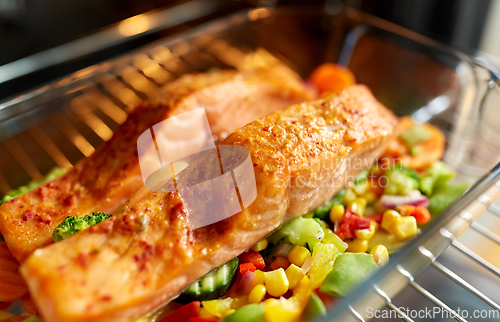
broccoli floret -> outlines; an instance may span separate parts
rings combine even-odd
[[[321,218],[319,219],[325,220],[327,219],[330,211],[332,207],[336,206],[334,205],[342,204],[344,195],[346,190],[342,189],[329,200],[322,205],[313,210],[314,217]]]
[[[111,217],[111,215],[99,212],[93,212],[91,216],[87,215],[83,217],[71,216],[66,217],[56,228],[53,232],[52,236],[54,241],[57,242],[65,239],[77,233],[103,221]]]
[[[400,165],[395,165],[387,170],[385,174],[388,183],[385,189],[384,193],[391,195],[407,195],[413,190],[419,189],[420,183],[419,177],[416,172],[410,169],[404,167]]]

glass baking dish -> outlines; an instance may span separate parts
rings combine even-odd
[[[110,61],[89,67],[40,88],[0,103],[0,190],[4,193],[31,180],[39,179],[54,166],[69,168],[81,158],[90,155],[98,145],[110,138],[114,130],[125,120],[127,109],[155,95],[161,86],[183,74],[217,68],[247,68],[269,64],[278,59],[305,77],[319,64],[329,61],[347,65],[354,73],[358,82],[368,85],[380,101],[400,115],[411,115],[418,122],[428,121],[439,127],[448,136],[444,160],[458,172],[457,180],[474,184],[470,190],[402,250],[391,258],[390,263],[340,301],[330,310],[325,320],[347,321],[351,319],[362,321],[366,307],[383,307],[408,284],[412,278],[430,264],[429,254],[436,257],[470,224],[457,215],[465,209],[475,218],[482,212],[490,200],[498,198],[500,188],[495,184],[500,171],[500,141],[495,139],[499,133],[500,84],[494,70],[466,55],[390,23],[354,10],[329,6],[321,8],[260,8],[238,13],[191,30],[156,42]]]

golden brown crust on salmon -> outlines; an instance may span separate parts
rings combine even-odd
[[[176,192],[164,193],[155,192],[108,220],[59,243],[35,251],[22,266],[22,273],[43,316],[48,322],[99,321],[129,321],[149,312],[176,295],[189,284],[212,269],[237,256],[290,219],[302,214],[327,200],[346,183],[345,173],[354,174],[360,171],[349,166],[350,159],[361,157],[369,164],[380,155],[397,122],[396,117],[376,100],[365,86],[353,86],[334,96],[322,100],[296,105],[253,122],[237,130],[221,144],[246,146],[251,155],[257,187],[257,199],[247,208],[231,217],[210,225],[192,230],[189,225],[189,213]],[[203,166],[208,156],[197,160],[192,165]]]
[[[186,75],[167,85],[161,99],[138,106],[110,140],[104,144],[90,157],[80,161],[65,175],[17,198],[8,201],[0,206],[0,231],[16,259],[22,261],[35,249],[52,243],[52,232],[65,217],[87,215],[94,211],[113,213],[143,184],[137,153],[137,138],[146,130],[155,124],[171,116],[200,107],[204,107],[212,127],[213,133],[224,138],[235,129],[265,115],[270,110],[278,110],[312,98],[312,94],[305,88],[296,74],[281,65],[271,68],[264,68],[241,72],[233,70],[226,70],[210,73]]]

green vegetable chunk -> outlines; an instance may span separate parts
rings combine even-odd
[[[322,205],[313,210],[314,216],[322,220],[326,220],[328,218],[330,210],[336,205],[342,204],[344,195],[346,190],[344,189],[343,189],[333,196],[334,197]]]
[[[101,222],[111,217],[111,215],[98,212],[93,212],[91,216],[87,215],[83,217],[71,216],[66,217],[56,228],[53,232],[52,238],[56,242],[63,240],[75,234]]]
[[[338,250],[342,253],[346,251],[348,244],[343,241],[340,237],[331,230],[329,229],[325,229],[324,232],[325,232],[325,236],[321,241],[322,243],[331,244],[335,245]]]
[[[204,301],[216,299],[224,295],[228,291],[232,284],[236,275],[238,264],[238,256],[230,261],[206,274],[206,275],[194,282],[187,288],[183,291],[177,301],[184,303],[195,301]]]
[[[326,316],[327,311],[323,303],[317,294],[313,293],[312,293],[306,306],[303,315],[304,320],[307,321],[316,318],[320,316]]]
[[[308,243],[311,244],[315,240],[320,241],[324,237],[324,233],[322,228],[320,224],[313,219],[301,217],[297,217],[286,224],[267,239],[272,243],[277,244],[281,239],[287,238],[292,244],[300,246],[304,246]]]
[[[245,306],[244,306],[237,310],[232,314],[222,319],[221,322],[266,322],[264,314],[265,310],[263,304],[250,304]]]
[[[10,191],[0,199],[0,206],[4,202],[11,199],[15,198],[36,188],[43,184],[44,184],[64,174],[66,170],[56,167],[51,170],[45,177],[39,180],[31,181],[27,184],[16,189]]]
[[[22,321],[24,322],[43,322],[45,321],[41,318],[37,316],[31,316],[26,319]]]
[[[408,130],[404,131],[399,137],[401,139],[405,142],[408,147],[411,147],[416,144],[426,140],[430,139],[432,135],[427,129],[424,125],[417,125],[415,126],[414,126]]]
[[[430,166],[426,172],[420,179],[420,188],[421,192],[428,196],[432,195],[434,188],[439,184],[443,184],[455,176],[455,173],[444,163],[440,161],[436,161]]]
[[[393,195],[408,195],[413,190],[419,189],[420,181],[416,172],[410,169],[404,167],[398,164],[388,169],[385,174],[388,181],[388,184],[384,191],[386,194]]]
[[[469,184],[459,183],[444,183],[436,186],[432,195],[429,199],[429,205],[428,210],[430,211],[431,215],[435,216],[442,212],[456,200],[463,195],[465,191],[469,188]]]
[[[372,255],[361,253],[344,253],[338,255],[336,259],[332,270],[328,275],[320,288],[320,291],[325,294],[332,296],[338,295],[343,296],[347,295],[350,290],[363,281],[373,272],[378,269],[378,265],[374,261]]]

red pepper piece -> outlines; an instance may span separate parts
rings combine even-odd
[[[252,271],[253,273],[256,269],[255,265],[252,263],[242,263],[244,264],[240,264],[240,272],[243,277],[247,271]]]
[[[379,224],[381,224],[382,220],[383,214],[376,214],[374,215],[366,216],[365,218],[371,221],[373,221]]]
[[[354,232],[350,223],[342,223],[335,233],[343,240],[350,239],[355,237]]]
[[[220,320],[216,318],[206,318],[196,317],[192,317],[186,322],[219,322]]]
[[[159,321],[162,322],[188,322],[189,319],[194,317],[198,317],[200,312],[200,302],[198,301],[194,301],[192,302],[187,304],[179,308],[161,320]]]
[[[425,224],[431,219],[431,215],[428,209],[422,206],[418,206],[415,210],[411,215],[415,218],[418,224]]]
[[[247,262],[253,263],[256,268],[260,270],[264,269],[265,265],[265,262],[261,254],[251,249],[251,250],[248,251],[240,255],[239,258],[240,263],[249,263]]]
[[[355,230],[362,229],[368,229],[370,226],[370,220],[363,218],[357,218],[354,224],[354,228]]]

